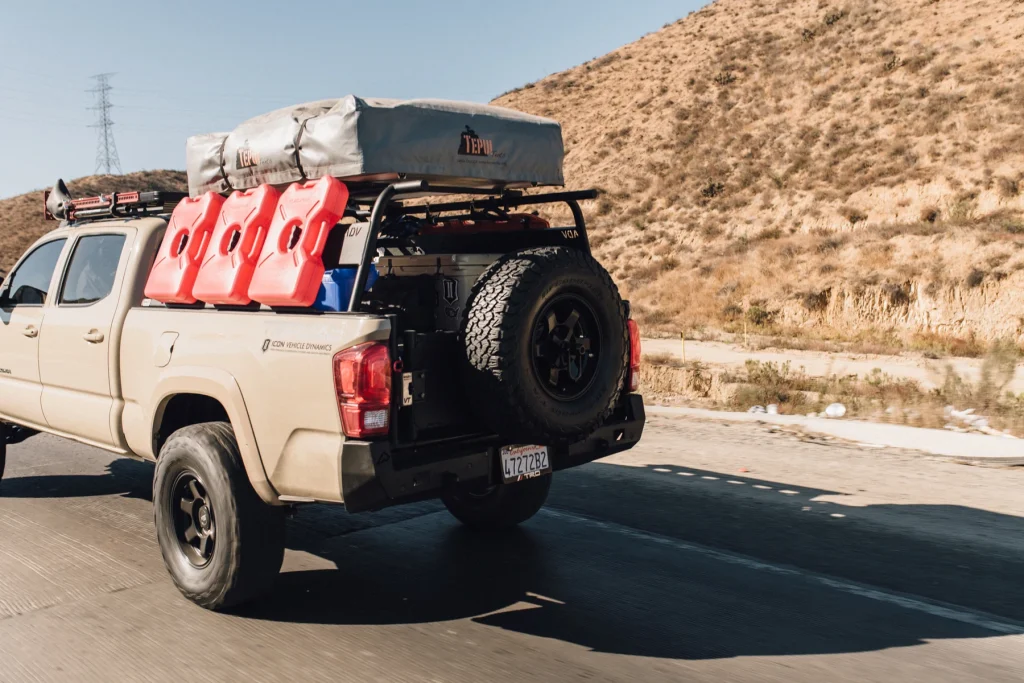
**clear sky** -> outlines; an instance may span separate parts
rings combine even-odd
[[[231,129],[246,118],[281,106],[347,94],[399,98],[432,97],[485,102],[507,90],[602,55],[706,4],[706,0],[518,0],[506,3],[460,0],[266,1],[237,2],[50,0],[44,4],[0,0],[0,198],[50,185],[58,176],[69,179],[93,173],[96,162],[96,130],[86,127],[95,120],[90,75],[111,71],[114,132],[123,171],[184,167],[184,141],[189,134]]]

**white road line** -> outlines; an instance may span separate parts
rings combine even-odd
[[[1015,623],[993,615],[939,602],[889,591],[792,567],[768,563],[749,557],[731,553],[653,533],[560,510],[544,508],[542,514],[572,523],[581,523],[616,534],[709,557],[713,559],[753,570],[794,577],[849,594],[901,607],[910,610],[986,629],[997,633],[1019,635],[1024,633],[1024,624]]]

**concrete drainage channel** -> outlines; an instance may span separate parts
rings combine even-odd
[[[1024,440],[993,436],[861,421],[763,413],[742,413],[683,407],[648,405],[646,410],[649,415],[676,416],[734,422],[763,423],[795,427],[865,446],[906,449],[954,459],[961,462],[1010,466],[1024,464]]]

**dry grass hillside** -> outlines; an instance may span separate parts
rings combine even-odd
[[[0,200],[0,271],[8,271],[29,245],[46,232],[56,227],[56,223],[43,220],[42,189],[11,198]],[[146,171],[119,176],[107,175],[89,176],[72,181],[67,185],[74,197],[92,196],[105,193],[134,190],[163,190],[188,191],[185,172],[160,170],[156,171]]]
[[[571,187],[599,186],[605,193],[590,209],[596,251],[631,298],[647,330],[673,333],[702,326],[899,344],[952,345],[964,350],[999,337],[1024,342],[1024,4],[1016,0],[719,0],[708,7],[605,56],[501,96],[495,103],[561,120],[567,147],[566,171]]]

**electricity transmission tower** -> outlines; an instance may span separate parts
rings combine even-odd
[[[113,132],[113,122],[110,117],[111,103],[108,95],[112,88],[109,83],[109,78],[114,73],[106,73],[92,76],[96,83],[96,87],[88,91],[96,95],[96,105],[88,109],[99,112],[99,117],[96,123],[89,126],[98,130],[96,161],[96,173],[103,171],[108,174],[114,172],[118,174],[122,173]]]

